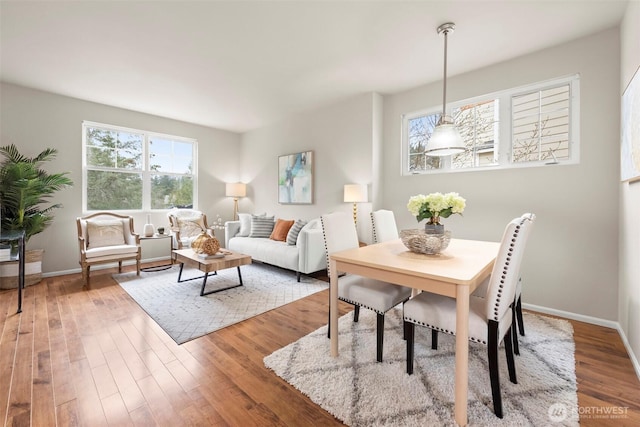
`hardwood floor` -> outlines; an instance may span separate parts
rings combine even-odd
[[[342,424],[264,367],[263,357],[326,324],[327,290],[179,346],[110,278],[114,270],[93,271],[89,290],[83,287],[80,274],[48,278],[25,290],[22,315],[16,315],[17,291],[0,291],[0,416],[6,426],[113,426],[142,425],[175,426],[190,425],[329,426]],[[640,425],[640,385],[618,333],[610,329],[572,321],[575,330],[577,379],[582,426]],[[610,411],[626,411],[613,419]],[[341,304],[341,314],[350,310],[349,306]]]

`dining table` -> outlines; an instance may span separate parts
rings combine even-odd
[[[451,297],[456,299],[455,377],[455,401],[454,414],[456,423],[461,426],[467,425],[468,362],[469,345],[468,339],[469,299],[472,292],[490,275],[500,247],[499,242],[458,239],[451,239],[449,246],[439,254],[430,255],[415,253],[406,248],[400,239],[389,241],[333,253],[329,256],[330,268],[330,350],[333,357],[339,357],[338,310],[338,276],[343,273],[354,274],[413,288],[415,294],[421,290]]]

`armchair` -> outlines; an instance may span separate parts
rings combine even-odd
[[[78,240],[83,281],[88,285],[90,278],[90,267],[95,264],[118,262],[118,271],[122,272],[122,260],[136,260],[136,275],[140,274],[141,249],[139,235],[134,233],[133,218],[129,216],[125,216],[107,212],[99,212],[88,216],[76,218],[77,226]]]
[[[209,227],[206,216],[203,212],[191,209],[181,209],[175,208],[166,213],[169,220],[172,237],[172,246],[173,250],[183,249],[191,247],[192,242],[203,232],[205,232],[214,238],[215,233],[213,228]]]

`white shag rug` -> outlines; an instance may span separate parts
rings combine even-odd
[[[328,288],[328,283],[301,274],[301,281],[297,283],[295,272],[263,264],[241,265],[242,286],[203,296],[199,296],[203,279],[199,279],[178,283],[179,264],[167,270],[156,272],[142,272],[139,278],[135,272],[112,275],[119,284],[173,339],[176,343],[180,344],[209,333],[297,300]],[[237,268],[228,268],[208,277],[205,292],[234,285],[239,283]],[[185,267],[181,279],[200,276],[204,273],[196,269]]]
[[[402,337],[402,310],[398,307],[386,313],[383,362],[376,363],[376,314],[369,310],[361,310],[359,323],[353,323],[352,312],[339,319],[339,357],[332,359],[325,326],[264,358],[265,365],[316,403],[349,426],[456,426],[453,416],[454,408],[455,337],[440,332],[438,350],[431,350],[431,331],[416,325],[414,375],[406,375],[406,343]],[[579,426],[575,369],[573,330],[570,322],[524,313],[525,337],[519,336],[520,355],[515,357],[518,385],[509,381],[504,350],[501,345],[499,363],[504,419],[499,419],[494,414],[488,370],[486,346],[470,342],[469,369],[468,420],[470,426],[533,426],[554,425]]]

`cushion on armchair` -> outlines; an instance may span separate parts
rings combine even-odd
[[[196,236],[202,233],[205,229],[204,222],[201,216],[199,217],[193,217],[177,218],[178,226],[181,236],[181,238],[184,238]]]
[[[125,244],[123,224],[122,220],[87,220],[87,248],[94,248],[121,245]]]

